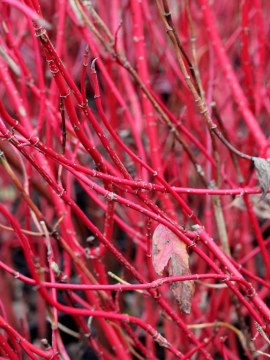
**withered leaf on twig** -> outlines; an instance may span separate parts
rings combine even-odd
[[[268,191],[268,189],[270,185],[270,159],[265,159],[257,157],[252,157],[253,160],[257,175],[260,185],[261,190],[262,188],[262,195],[261,199],[265,198],[266,195]]]
[[[264,199],[261,199],[262,195],[260,194],[249,194],[249,199],[252,205],[254,211],[257,217],[261,219],[270,219],[270,194],[267,194]],[[231,202],[230,206],[233,206],[246,212],[246,208],[242,195],[238,196]]]
[[[158,275],[162,276],[165,268],[167,268],[170,276],[179,276],[190,275],[188,260],[188,255],[185,243],[180,240],[172,231],[160,223],[155,230],[153,236],[152,262],[155,270]],[[179,282],[171,283],[171,290],[179,305],[180,309],[183,313],[189,314],[191,310],[191,303],[194,292],[194,281],[189,280]]]

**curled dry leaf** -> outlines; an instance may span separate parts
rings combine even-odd
[[[158,275],[162,276],[165,269],[167,268],[170,276],[177,276],[190,275],[188,260],[188,255],[185,242],[184,243],[169,229],[160,223],[155,230],[153,236],[152,262],[155,270]],[[181,311],[186,314],[189,314],[191,310],[191,303],[194,292],[194,281],[189,280],[179,282],[171,283],[171,290],[179,305]]]
[[[270,159],[265,159],[257,157],[253,157],[253,160],[257,175],[262,191],[262,199],[265,198],[266,195],[268,191],[268,189],[270,185]]]
[[[249,197],[249,201],[250,199],[253,208],[258,218],[263,219],[270,219],[270,194],[267,194],[264,199],[261,199],[262,194],[250,194]],[[235,207],[244,211],[246,211],[246,207],[242,196],[238,196],[231,202],[231,206]]]

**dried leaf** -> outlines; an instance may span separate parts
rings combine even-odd
[[[262,194],[250,194],[249,196],[249,200],[250,200],[254,211],[257,216],[261,219],[270,219],[270,194],[267,194],[263,200],[261,198]],[[231,206],[235,207],[241,210],[246,211],[246,207],[242,196],[238,196],[231,202]]]
[[[188,254],[186,248],[186,244],[181,241],[172,231],[160,223],[155,230],[153,237],[153,252],[152,260],[154,269],[158,275],[162,276],[165,269],[168,268],[169,274],[171,276],[177,276],[190,275],[188,260]],[[178,303],[180,308],[183,313],[189,314],[191,309],[191,302],[194,291],[194,281],[189,280],[189,281],[171,283],[171,290]]]
[[[260,185],[261,190],[262,188],[262,195],[261,199],[265,198],[266,195],[268,191],[268,189],[270,185],[270,159],[265,159],[257,157],[253,157],[253,160],[257,175]]]

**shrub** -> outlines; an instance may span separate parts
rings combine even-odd
[[[109,359],[249,359],[268,356],[270,326],[269,291],[270,266],[269,255],[269,197],[270,168],[268,159],[269,135],[268,64],[269,2],[253,1],[175,1],[105,0],[101,1],[71,0],[48,1],[42,0],[1,0],[0,74],[1,222],[1,282],[0,350],[2,358],[13,359]]]

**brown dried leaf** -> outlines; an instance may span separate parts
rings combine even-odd
[[[181,241],[172,231],[160,223],[155,230],[153,237],[153,252],[152,260],[154,269],[158,275],[162,276],[165,268],[168,268],[169,274],[171,276],[175,276],[190,275],[190,272],[188,262],[188,254],[186,248],[186,244]],[[171,290],[178,303],[180,308],[183,313],[189,314],[191,310],[191,302],[194,292],[194,281],[189,280],[189,281],[171,283]]]
[[[253,160],[257,175],[260,185],[261,190],[262,188],[262,194],[261,199],[265,198],[266,195],[268,191],[268,189],[270,185],[270,159],[265,159],[257,157],[253,157]]]
[[[270,194],[267,194],[263,200],[261,198],[262,194],[249,194],[249,199],[256,214],[260,219],[270,219]],[[246,211],[246,209],[244,201],[242,196],[238,196],[231,202],[231,206],[235,207],[244,211]]]

